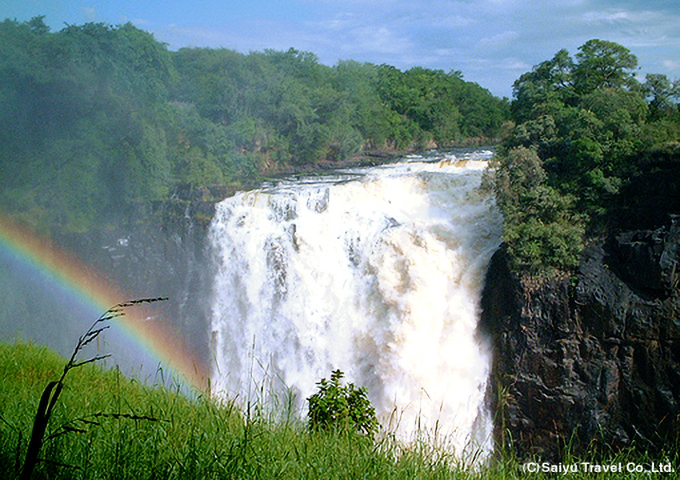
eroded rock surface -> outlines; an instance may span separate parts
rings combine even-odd
[[[520,455],[538,455],[548,458],[557,456],[560,448],[568,443],[577,449],[587,447],[590,442],[603,442],[616,448],[634,444],[640,447],[661,448],[668,437],[677,433],[680,410],[680,292],[678,282],[680,271],[680,217],[669,215],[667,223],[656,228],[613,233],[608,241],[595,243],[587,248],[575,278],[557,278],[539,285],[530,285],[509,270],[506,250],[502,247],[494,256],[489,267],[482,303],[483,311],[480,328],[491,339],[494,356],[490,398],[496,413],[497,436],[509,432]]]

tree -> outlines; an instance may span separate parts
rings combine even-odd
[[[361,136],[362,147],[371,148],[385,148],[392,134],[393,119],[395,114],[382,100],[376,87],[379,67],[369,63],[361,63],[353,61],[341,61],[335,67],[332,81],[335,88],[343,97],[347,110],[348,121]]]
[[[627,48],[612,42],[594,39],[580,47],[574,62],[566,50],[560,50],[552,59],[538,64],[514,83],[514,99],[511,106],[512,127],[499,150],[495,162],[494,185],[499,206],[504,216],[504,238],[518,268],[532,271],[557,269],[568,270],[576,265],[586,230],[592,235],[603,232],[618,196],[627,183],[650,167],[644,159],[650,151],[671,151],[654,145],[661,142],[672,145],[680,139],[680,111],[676,102],[680,92],[676,84],[663,75],[648,75],[644,86],[636,80],[637,59]]]
[[[523,74],[513,85],[513,94],[515,99],[512,104],[512,111],[515,121],[520,123],[548,115],[555,116],[557,110],[572,103],[573,93],[573,79],[574,63],[567,50],[561,49],[551,60],[543,62],[533,68],[531,72]]]
[[[652,120],[657,120],[666,115],[672,114],[677,111],[678,101],[680,98],[680,81],[676,81],[672,82],[666,75],[660,74],[647,74],[645,82],[642,87],[642,90],[649,102],[649,107]]]
[[[626,48],[614,42],[592,39],[581,46],[576,56],[577,64],[574,70],[574,84],[577,91],[581,95],[589,93],[599,88],[632,88],[636,85],[635,74],[638,64],[637,57]]]

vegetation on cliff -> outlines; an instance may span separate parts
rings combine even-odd
[[[680,107],[680,83],[658,74],[647,75],[643,84],[636,78],[637,58],[626,48],[615,43],[601,40],[590,40],[581,47],[573,59],[566,50],[561,50],[550,60],[542,62],[515,81],[511,106],[511,121],[496,160],[493,186],[505,220],[504,237],[517,270],[536,272],[568,271],[578,264],[586,236],[596,236],[604,231],[622,191],[636,177],[680,162]]]
[[[332,67],[320,64],[315,54],[293,50],[240,53],[225,49],[193,48],[173,52],[148,33],[129,24],[118,26],[90,23],[51,32],[40,16],[24,23],[8,20],[0,23],[0,208],[27,224],[70,230],[85,230],[114,212],[123,212],[132,204],[172,198],[178,191],[221,185],[246,186],[262,173],[337,164],[369,150],[421,148],[496,137],[507,112],[507,104],[479,86],[463,80],[459,71],[448,73],[416,67],[405,72],[390,66],[344,61]]]

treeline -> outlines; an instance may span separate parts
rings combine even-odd
[[[535,273],[569,271],[578,264],[585,241],[607,232],[614,207],[620,204],[625,187],[637,177],[652,171],[680,164],[680,83],[658,74],[647,75],[643,83],[636,78],[637,58],[625,47],[609,41],[591,40],[581,46],[573,59],[565,49],[525,73],[515,82],[508,133],[498,151],[493,186],[505,220],[504,237],[517,269]]]
[[[193,48],[172,52],[150,34],[129,24],[118,26],[90,23],[51,32],[40,16],[26,22],[6,20],[0,24],[0,209],[32,225],[58,225],[65,230],[83,230],[105,217],[107,213],[121,211],[131,204],[169,198],[178,186],[238,185],[256,180],[261,173],[344,161],[369,150],[405,150],[445,146],[474,139],[487,142],[497,137],[509,105],[476,84],[464,81],[460,73],[414,68],[405,72],[391,66],[345,61],[331,67],[320,64],[315,54],[293,50],[240,53],[225,49]]]

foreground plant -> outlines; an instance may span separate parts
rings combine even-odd
[[[102,314],[79,339],[73,352],[63,371],[59,380],[50,382],[44,390],[42,394],[34,421],[31,435],[20,478],[22,480],[30,480],[35,467],[40,460],[38,456],[43,445],[48,424],[59,397],[63,389],[65,380],[69,372],[76,368],[110,357],[110,354],[95,356],[85,360],[78,360],[79,355],[87,345],[98,339],[102,332],[110,328],[110,321],[124,315],[127,308],[144,303],[151,303],[166,300],[166,298],[148,298],[119,303]],[[51,438],[63,433],[77,430],[66,424],[60,433],[51,436]],[[107,414],[99,414],[95,416],[103,416]],[[144,419],[153,420],[145,417]]]
[[[353,383],[343,386],[340,382],[344,375],[340,369],[332,372],[330,382],[324,378],[317,383],[319,390],[307,399],[309,406],[309,427],[313,430],[341,429],[351,427],[359,433],[372,438],[377,431],[379,427],[374,408],[367,396],[367,391],[365,387],[356,388]]]

